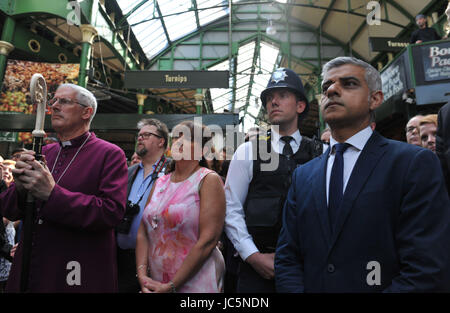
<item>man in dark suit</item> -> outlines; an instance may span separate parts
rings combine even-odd
[[[380,74],[370,65],[356,58],[340,57],[327,63],[323,68],[322,96],[320,107],[325,121],[331,128],[330,148],[323,154],[295,170],[283,213],[283,227],[278,241],[275,259],[275,279],[278,292],[377,292],[450,291],[450,205],[438,159],[433,152],[413,145],[386,139],[370,128],[370,115],[383,101]]]
[[[447,186],[447,190],[450,196],[450,101],[439,110],[438,116],[438,126],[436,136],[436,153],[440,160],[442,167]],[[450,9],[450,3],[449,6]]]

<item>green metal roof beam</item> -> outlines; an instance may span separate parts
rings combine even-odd
[[[200,45],[207,46],[228,46],[229,42],[181,42],[183,43],[178,43],[177,46],[196,46]],[[291,42],[292,47],[293,46],[315,46],[318,44],[311,42]],[[342,47],[338,44],[334,43],[324,43],[320,44],[323,46],[338,47]]]
[[[174,58],[167,57],[163,57],[165,58],[160,58],[160,60],[164,60],[166,61],[170,60],[187,61],[195,61],[200,60],[199,57],[172,57]],[[203,57],[202,60],[205,61],[210,61],[217,60],[217,58],[215,57]]]
[[[192,4],[192,10],[194,10],[196,19],[197,28],[200,28],[199,15],[198,16],[197,1],[195,0],[191,0]]]
[[[127,19],[129,17],[144,4],[150,0],[143,0],[135,6],[127,13],[121,18],[117,24],[117,28],[120,28],[122,25]]]
[[[391,5],[408,18],[413,23],[415,23],[415,17],[410,14],[404,7],[399,4],[391,0],[385,0],[385,2],[390,4]]]
[[[227,17],[223,17],[224,21],[222,23],[218,24],[211,25],[202,29],[201,31],[196,31],[174,42],[177,45],[196,36],[201,32],[212,31],[216,31],[220,27],[227,26],[227,28],[222,29],[222,31],[228,31],[228,23]],[[347,45],[336,38],[332,36],[322,32],[322,37],[327,39],[333,42],[338,46],[344,49],[347,49]],[[168,47],[157,55],[152,58],[147,66],[149,68],[168,52],[171,47]],[[294,26],[296,31],[299,29],[308,31],[314,33],[316,32],[316,28],[305,25],[301,25],[295,24]],[[270,42],[274,42],[281,46],[281,42],[275,38],[269,37],[265,33],[261,33],[262,37],[267,39]],[[217,62],[213,62],[203,67],[209,67],[228,59],[228,55],[224,58],[217,59]],[[364,59],[362,56],[352,49],[352,53],[356,58]],[[245,39],[248,40],[253,37],[253,38],[258,35],[256,34]],[[243,24],[236,21],[232,24]],[[242,41],[243,40],[239,41],[239,46]],[[254,27],[251,31],[255,31]],[[245,20],[245,23],[250,21]],[[233,30],[234,33],[238,30]]]
[[[297,6],[301,7],[312,8],[321,10],[332,11],[349,14],[361,17],[366,18],[366,15],[364,14],[353,12],[348,12],[347,10],[335,9],[331,8],[312,5],[304,4],[290,4],[290,6]],[[188,11],[178,12],[170,14],[163,16],[161,13],[159,17],[144,20],[139,22],[130,26],[135,26],[139,24],[144,23],[156,19],[161,19],[161,22],[165,16],[166,17],[183,14],[192,11],[190,10]],[[234,3],[233,6],[247,5],[258,4],[272,4],[271,0],[270,2],[250,2]],[[212,7],[197,9],[197,11],[210,9],[215,8],[221,8],[229,6],[227,5],[217,5]],[[381,21],[391,24],[398,27],[402,27],[404,26],[396,23],[385,19],[381,19]],[[159,7],[156,0],[155,2],[158,10]],[[245,11],[237,12],[240,14],[245,13]],[[249,11],[248,14],[253,13]],[[253,12],[254,15],[257,12]]]
[[[172,46],[172,43],[170,39],[166,25],[165,25],[163,17],[158,3],[156,0],[154,0],[155,6],[157,10],[158,14],[160,18],[160,21],[161,23],[168,42],[169,47]]]
[[[234,56],[232,58],[232,64],[234,76],[233,74],[232,78],[233,84],[232,89],[231,106],[230,105],[231,112],[234,112],[236,99],[236,92],[237,88],[236,83],[237,83],[236,74],[235,74],[237,71],[237,58],[238,57]]]
[[[247,94],[245,102],[244,117],[247,113],[247,111],[249,104],[249,102],[253,85],[255,72],[256,66],[256,62],[260,56],[260,52],[261,40],[259,37],[256,42],[255,47],[252,63],[251,70],[250,79],[247,90]]]
[[[327,10],[322,18],[318,28],[316,29],[319,30],[320,26],[320,25],[324,25],[324,24],[326,21],[328,17],[331,12],[331,10]],[[332,0],[330,4],[329,3],[329,8],[332,8],[333,7],[337,0]]]
[[[360,34],[364,28],[367,24],[367,20],[363,21],[351,38],[350,37],[349,43],[354,41]]]

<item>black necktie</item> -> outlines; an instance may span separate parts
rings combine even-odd
[[[328,207],[329,211],[330,225],[333,232],[335,220],[342,201],[343,195],[343,166],[344,168],[343,154],[347,148],[351,146],[350,144],[346,143],[339,143],[335,145],[335,157],[332,168],[329,186],[329,203]]]
[[[284,136],[280,138],[285,144],[283,148],[282,154],[288,157],[292,156],[293,155],[293,151],[291,145],[290,146],[290,141],[293,140],[293,137],[289,136]]]

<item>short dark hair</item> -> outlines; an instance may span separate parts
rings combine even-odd
[[[138,122],[137,127],[140,131],[144,126],[155,126],[159,135],[164,139],[164,148],[167,148],[168,144],[168,135],[169,133],[168,128],[165,123],[162,122],[157,119],[152,118],[148,119],[143,119]]]

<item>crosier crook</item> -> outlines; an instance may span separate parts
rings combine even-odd
[[[44,129],[45,115],[47,96],[47,86],[44,77],[40,74],[34,74],[31,79],[30,86],[31,102],[37,105],[36,110],[36,117],[35,128],[32,133],[33,139],[33,150],[35,153],[35,159],[39,161],[42,156],[42,147],[45,134]],[[24,228],[23,249],[22,268],[20,286],[21,292],[27,292],[28,290],[29,271],[31,259],[32,239],[33,227],[35,216],[35,200],[31,193],[27,191],[25,206],[25,214],[23,228]]]

